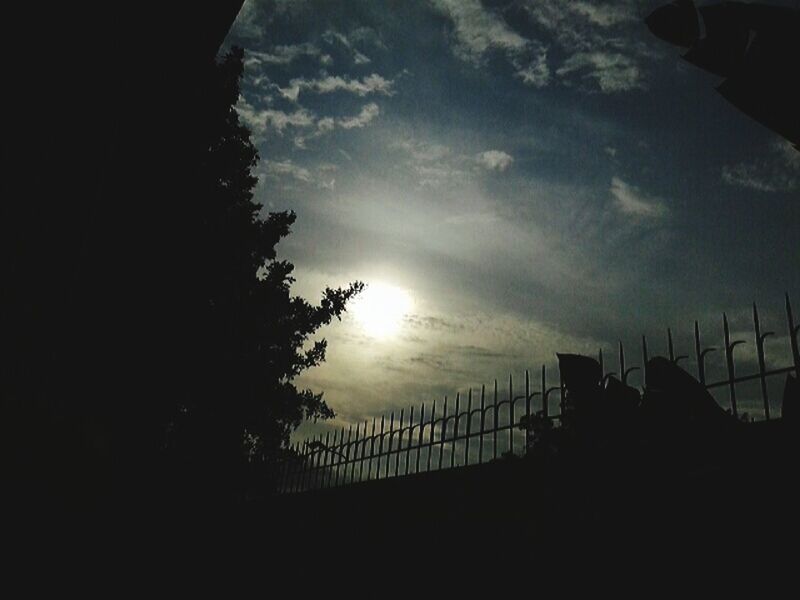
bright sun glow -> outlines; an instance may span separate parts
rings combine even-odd
[[[367,334],[376,338],[385,339],[394,336],[401,328],[404,316],[411,310],[413,303],[411,296],[404,290],[384,283],[374,282],[366,285],[365,290],[353,301],[352,313],[357,321],[364,329]]]

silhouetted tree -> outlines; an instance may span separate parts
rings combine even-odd
[[[184,469],[200,468],[202,477],[226,494],[233,485],[239,487],[245,463],[267,465],[287,449],[290,434],[305,419],[329,418],[334,415],[319,393],[297,388],[293,381],[302,371],[323,362],[327,345],[324,339],[308,344],[309,336],[342,314],[348,301],[363,288],[359,281],[338,289],[326,288],[319,306],[291,294],[293,264],[276,258],[275,245],[288,234],[296,216],[293,212],[276,212],[260,217],[261,206],[253,200],[258,153],[234,108],[239,96],[239,82],[243,68],[243,50],[234,48],[212,68],[205,103],[206,122],[199,123],[202,168],[198,170],[201,180],[192,183],[196,196],[187,207],[187,225],[197,248],[192,266],[192,293],[197,297],[197,327],[202,329],[200,348],[189,349],[196,362],[197,381],[188,386],[192,393],[169,406],[164,416],[165,450]]]

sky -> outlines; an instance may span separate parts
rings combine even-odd
[[[776,332],[767,344],[768,367],[789,365],[782,297],[789,291],[800,313],[800,201],[800,152],[728,104],[713,88],[722,80],[683,61],[679,51],[651,36],[642,19],[661,2],[626,0],[402,0],[247,0],[226,40],[245,49],[245,70],[238,113],[251,130],[260,154],[256,198],[265,211],[292,210],[298,214],[292,233],[278,246],[279,256],[296,264],[294,292],[316,302],[324,288],[363,280],[368,289],[343,318],[320,333],[329,341],[327,362],[303,374],[297,384],[321,391],[338,416],[328,424],[302,428],[301,434],[347,425],[474,387],[556,363],[556,352],[614,355],[619,340],[638,356],[637,341],[647,333],[653,354],[666,351],[665,328],[673,328],[679,353],[691,354],[690,336],[696,318],[710,345],[721,344],[721,312],[728,311],[734,333],[752,341],[751,302],[758,301],[764,327]],[[737,349],[742,371],[751,371],[756,355],[751,342]]]

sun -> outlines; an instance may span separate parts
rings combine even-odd
[[[402,327],[404,316],[409,313],[413,305],[412,298],[408,292],[400,288],[380,282],[373,282],[366,285],[364,291],[358,295],[353,303],[352,310],[355,319],[369,336],[380,339],[386,339],[395,336]]]

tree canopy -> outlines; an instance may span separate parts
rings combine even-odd
[[[185,462],[231,476],[242,463],[266,464],[287,450],[290,435],[304,419],[330,418],[334,414],[319,392],[297,388],[293,380],[305,370],[325,360],[326,340],[309,340],[323,326],[342,315],[349,300],[364,286],[357,281],[344,288],[325,288],[320,304],[314,305],[291,293],[293,264],[277,258],[276,244],[289,233],[297,215],[291,211],[262,213],[262,206],[253,199],[257,178],[253,172],[260,157],[250,138],[250,131],[240,122],[235,106],[239,96],[239,83],[243,68],[243,51],[235,47],[214,66],[206,109],[208,120],[202,126],[202,167],[198,172],[203,181],[193,182],[197,197],[190,198],[188,226],[194,228],[193,237],[197,246],[192,270],[194,293],[201,302],[196,325],[202,329],[202,351],[194,350],[200,383],[192,388],[196,392],[173,403],[165,420],[165,450]]]

